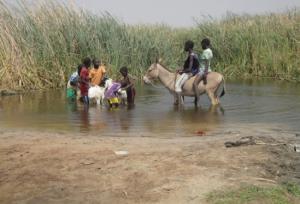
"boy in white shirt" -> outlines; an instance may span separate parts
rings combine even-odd
[[[197,74],[193,84],[196,96],[198,98],[200,94],[198,92],[198,86],[201,81],[202,79],[203,81],[205,86],[207,83],[207,79],[206,81],[207,75],[210,71],[211,72],[210,64],[213,57],[213,55],[212,51],[210,47],[210,40],[207,38],[206,38],[201,41],[201,44],[203,51],[199,58],[200,66],[199,73]]]

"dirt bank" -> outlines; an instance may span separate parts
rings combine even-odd
[[[282,181],[299,181],[300,173],[299,153],[294,152],[291,145],[299,141],[295,134],[276,130],[271,130],[253,134],[249,130],[245,130],[217,132],[213,134],[199,137],[157,138],[145,137],[101,137],[94,135],[82,135],[35,132],[7,131],[2,130],[0,138],[0,203],[204,203],[206,194],[214,190],[236,187],[242,184],[272,185]],[[228,148],[224,147],[224,142],[237,140],[243,136],[253,136],[259,144]],[[127,151],[128,155],[117,155],[115,151]]]

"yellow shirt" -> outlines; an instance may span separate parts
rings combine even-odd
[[[91,85],[93,86],[98,85],[100,84],[102,80],[104,75],[106,72],[105,66],[100,66],[98,69],[92,68],[89,73],[89,76],[91,80]]]

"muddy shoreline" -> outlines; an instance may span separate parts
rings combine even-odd
[[[0,143],[0,203],[157,203],[205,203],[206,196],[210,191],[234,188],[246,184],[252,184],[265,186],[278,184],[282,182],[295,182],[300,183],[300,170],[299,153],[293,152],[293,144],[299,143],[299,137],[295,137],[297,133],[273,130],[254,131],[248,128],[243,128],[235,131],[220,131],[203,136],[170,138],[136,137],[126,137],[114,136],[101,137],[90,134],[79,134],[10,130],[1,130]],[[244,136],[252,135],[260,144],[226,148],[224,144],[227,141],[235,141]],[[124,151],[129,154],[121,155],[115,154],[119,151]]]

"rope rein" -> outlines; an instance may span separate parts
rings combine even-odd
[[[154,84],[153,83],[150,79],[150,83],[154,88],[161,89],[161,87]]]

